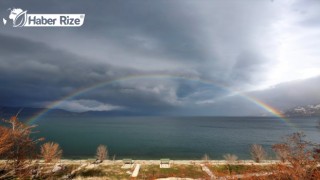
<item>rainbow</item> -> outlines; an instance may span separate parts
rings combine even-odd
[[[298,127],[294,124],[287,118],[286,117],[282,112],[278,110],[264,102],[252,96],[250,96],[242,94],[246,99],[251,101],[253,103],[257,105],[266,111],[274,115],[280,119],[284,122],[295,131],[298,132]]]
[[[272,114],[277,117],[284,122],[293,129],[297,129],[295,125],[290,122],[290,120],[285,117],[282,112],[278,110],[264,102],[258,99],[257,98],[235,90],[233,90],[220,83],[208,80],[197,78],[179,75],[171,74],[144,74],[142,75],[132,75],[100,82],[77,90],[48,105],[45,109],[39,112],[27,120],[27,124],[33,124],[51,110],[59,107],[64,101],[73,99],[73,98],[96,89],[104,87],[111,84],[133,80],[142,79],[152,79],[156,78],[161,79],[178,79],[199,82],[212,85],[219,88],[229,92],[235,95],[239,95],[243,98],[253,103],[258,106],[262,109]]]

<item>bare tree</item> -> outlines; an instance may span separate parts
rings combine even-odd
[[[60,147],[59,144],[52,142],[47,142],[41,146],[41,157],[44,158],[44,159],[46,163],[54,162],[59,161],[62,155],[62,151],[63,152]]]
[[[273,149],[276,154],[277,158],[283,163],[285,163],[288,158],[289,154],[289,150],[288,150],[286,145],[284,144],[276,144],[272,146]]]
[[[36,158],[36,145],[38,142],[43,140],[44,138],[34,139],[30,136],[33,131],[31,130],[36,126],[31,126],[24,124],[18,120],[17,115],[12,117],[8,120],[4,120],[4,122],[8,123],[10,127],[1,126],[0,131],[1,135],[0,140],[0,157],[7,160],[6,165],[6,169],[7,173],[0,178],[17,177],[23,179],[30,176],[30,172],[32,163],[32,159]]]
[[[208,154],[204,154],[202,158],[202,159],[205,163],[209,163],[207,162],[211,159],[210,158]]]
[[[315,179],[320,178],[320,173],[317,167],[318,163],[318,159],[314,155],[314,144],[305,140],[305,135],[302,133],[294,133],[286,138],[283,143],[273,145],[273,149],[278,155],[278,156],[282,158],[282,161],[285,161],[289,164],[278,164],[278,176],[283,178],[296,179]],[[317,178],[313,177],[317,176]]]
[[[251,146],[251,150],[250,150],[253,160],[258,163],[262,161],[260,160],[264,160],[266,157],[266,153],[262,146],[258,144],[254,144]]]
[[[236,155],[232,154],[226,154],[222,156],[224,157],[224,158],[227,162],[226,166],[228,170],[230,175],[232,174],[232,168],[231,164],[235,163],[237,161],[238,157]]]
[[[4,158],[1,156],[7,155],[12,148],[14,144],[12,141],[11,137],[12,133],[11,129],[10,129],[6,127],[0,126],[0,158]]]
[[[99,145],[97,149],[96,157],[98,161],[99,160],[101,162],[103,162],[106,158],[107,160],[108,152],[107,147],[104,145]]]
[[[233,163],[237,161],[238,159],[238,158],[236,155],[232,154],[226,154],[222,156],[224,157],[224,158],[227,162],[228,163]]]

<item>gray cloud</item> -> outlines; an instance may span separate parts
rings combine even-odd
[[[180,103],[176,100],[176,85],[171,80],[166,78],[158,80],[144,78],[144,76],[157,75],[157,72],[140,71],[123,68],[118,68],[110,65],[92,62],[89,60],[59,49],[55,49],[42,43],[39,43],[20,38],[0,35],[1,42],[5,42],[1,48],[2,52],[9,52],[8,49],[14,49],[15,54],[5,53],[1,53],[0,57],[1,61],[0,72],[0,83],[8,85],[0,89],[0,92],[3,105],[20,106],[25,106],[44,105],[51,101],[56,101],[83,88],[92,87],[99,83],[116,81],[113,83],[107,83],[99,88],[93,89],[80,95],[76,99],[83,97],[90,99],[99,99],[106,103],[111,103],[116,105],[120,104],[129,108],[138,110],[145,109],[155,110],[157,108],[165,109]],[[79,107],[81,111],[85,109],[84,105],[77,102],[84,102],[76,100],[74,101],[68,101],[59,105],[63,108],[70,110]],[[159,74],[164,74],[183,77],[183,72],[177,73],[169,72],[159,72]],[[138,76],[136,79],[118,82],[116,80],[125,77]],[[14,47],[18,42],[21,47],[26,46],[27,48],[22,51],[18,50],[20,47]]]
[[[92,100],[81,99],[79,100],[75,100],[65,101],[61,103],[62,104],[58,107],[69,111],[77,112],[96,111],[109,111],[123,109],[122,107],[116,106],[111,105],[99,102],[100,101]]]
[[[260,99],[277,108],[284,110],[294,107],[298,105],[318,104],[320,102],[320,98],[319,94],[320,88],[319,84],[320,82],[320,76],[312,78],[305,80],[299,80],[280,84],[272,88],[262,91],[258,91],[250,93],[252,95]]]
[[[254,54],[253,52],[242,52],[238,57],[235,64],[232,69],[231,78],[235,83],[240,82],[250,82],[261,81],[263,77],[264,74],[260,72],[264,72],[268,69],[264,65],[268,62],[265,58],[258,54]]]
[[[229,0],[203,1],[121,1],[77,1],[73,0],[65,2],[32,0],[31,2],[15,1],[1,1],[0,17],[6,17],[8,13],[7,8],[18,7],[27,10],[31,13],[86,13],[85,25],[80,28],[13,28],[0,26],[0,92],[1,106],[44,106],[86,87],[92,87],[102,82],[114,81],[103,86],[83,92],[62,104],[61,108],[70,109],[91,110],[85,102],[95,102],[95,110],[119,107],[130,110],[148,113],[169,114],[211,115],[236,114],[241,115],[261,112],[253,103],[240,96],[232,96],[236,91],[247,92],[279,108],[285,108],[295,104],[315,102],[310,92],[320,86],[305,80],[304,86],[309,88],[300,89],[301,94],[288,93],[292,85],[280,85],[273,89],[266,89],[262,91],[252,91],[285,82],[319,75],[320,67],[318,59],[320,55],[316,47],[319,43],[319,27],[315,21],[320,14],[318,1],[304,1],[298,0],[293,2],[271,1],[245,1],[237,2]],[[287,97],[283,102],[278,100]]]

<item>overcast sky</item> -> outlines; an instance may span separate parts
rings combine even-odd
[[[0,4],[0,106],[37,107],[44,107],[77,91],[104,82],[115,81],[67,99],[59,104],[58,108],[80,112],[92,110],[99,111],[124,110],[148,114],[171,115],[254,115],[268,113],[247,99],[243,94],[257,98],[278,109],[282,110],[299,105],[320,103],[320,0],[314,0],[176,0],[154,0],[106,1],[90,0],[48,1],[36,0],[22,1],[2,0]],[[84,26],[77,28],[15,28],[2,25],[2,18],[8,19],[9,8],[20,8],[34,14],[39,13],[86,13]]]

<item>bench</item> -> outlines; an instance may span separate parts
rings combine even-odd
[[[120,168],[127,169],[129,169],[133,167],[134,166],[133,162],[135,162],[131,159],[123,159],[123,161],[124,165]]]
[[[170,159],[160,159],[160,168],[170,168]]]
[[[123,159],[123,163],[126,164],[133,164],[133,160],[131,159]]]

